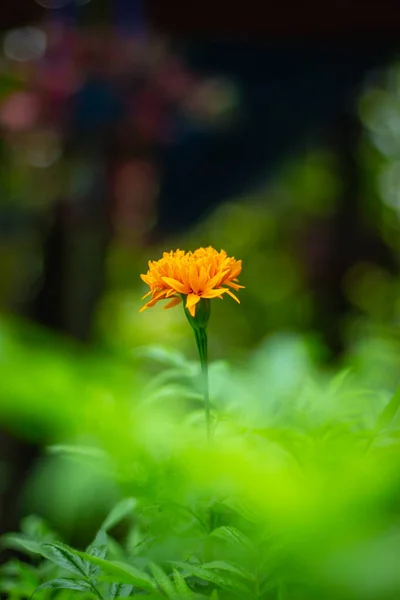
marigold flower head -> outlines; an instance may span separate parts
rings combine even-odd
[[[239,299],[229,288],[236,290],[245,287],[238,284],[238,277],[242,268],[242,261],[228,256],[224,250],[218,251],[211,247],[207,247],[187,252],[179,250],[164,252],[162,258],[157,261],[148,261],[149,268],[146,274],[141,276],[142,280],[150,287],[150,291],[141,298],[152,297],[141,309],[140,312],[155,305],[159,301],[165,299],[172,299],[163,307],[166,309],[171,308],[181,302],[182,296],[186,296],[186,307],[193,318],[195,316],[196,305],[201,299],[222,298],[225,293],[229,295],[239,303]]]

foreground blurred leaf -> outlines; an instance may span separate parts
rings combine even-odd
[[[54,540],[56,535],[49,527],[45,521],[34,514],[23,519],[21,523],[21,527],[22,533],[11,533],[3,535],[1,539],[1,546],[26,551],[26,552],[36,554],[42,554],[42,544],[46,542],[50,542]]]
[[[27,539],[21,534],[5,534],[2,538],[1,542],[3,547],[11,548],[17,550],[22,550],[30,553],[42,555],[42,544],[33,540]]]
[[[242,582],[243,573],[239,572],[236,572],[235,567],[231,566],[229,569],[213,568],[212,563],[210,568],[206,565],[195,565],[187,563],[172,561],[173,565],[182,569],[184,575],[189,576],[194,576],[214,584],[235,595],[251,594],[251,589]],[[240,577],[232,577],[228,575],[215,572],[217,570],[227,570]]]
[[[86,577],[87,573],[85,562],[78,554],[78,553],[64,544],[58,542],[50,544],[47,543],[42,545],[42,549],[41,551],[44,556],[64,569],[71,571],[81,576]]]
[[[156,585],[150,576],[136,568],[128,564],[117,561],[111,561],[96,557],[83,552],[75,551],[76,554],[83,559],[101,568],[101,574],[98,580],[116,582],[133,585],[143,589],[155,589]]]
[[[93,542],[89,546],[86,551],[90,556],[98,557],[103,559],[106,557],[108,549],[108,541],[106,531],[100,530],[97,534]],[[88,567],[87,572],[88,576],[92,578],[96,576],[100,572],[100,567],[87,562]]]
[[[178,593],[181,598],[194,598],[195,596],[194,592],[190,589],[185,579],[180,572],[175,569],[174,568],[173,573],[175,586]]]
[[[215,529],[211,532],[210,537],[216,537],[223,540],[232,545],[239,546],[242,550],[249,551],[253,553],[256,551],[255,545],[251,541],[246,535],[242,533],[234,527],[230,526],[222,526]]]
[[[399,409],[400,405],[400,386],[394,394],[377,419],[376,427],[379,431],[388,427],[395,417]]]
[[[227,571],[233,573],[250,581],[255,581],[255,577],[250,573],[246,570],[242,568],[225,561],[211,561],[213,562],[206,563],[201,566],[205,569],[210,570]]]
[[[113,583],[110,588],[110,596],[111,600],[115,600],[117,598],[130,596],[133,590],[133,585],[124,584],[118,583]]]
[[[8,594],[10,598],[15,597],[31,597],[32,595],[39,585],[41,579],[39,570],[34,565],[29,565],[19,560],[14,559],[0,567],[0,592]]]
[[[171,580],[165,573],[162,568],[157,565],[151,562],[149,566],[155,580],[160,588],[164,593],[170,600],[176,600],[177,596],[175,588]]]
[[[187,359],[180,353],[175,350],[159,346],[154,345],[150,346],[144,346],[135,349],[134,354],[135,358],[144,358],[155,361],[167,366],[183,368],[188,365]]]
[[[110,512],[102,524],[101,527],[102,530],[107,531],[112,528],[130,514],[131,514],[135,507],[138,502],[133,498],[127,498],[120,501]]]
[[[44,583],[37,588],[36,592],[45,589],[67,589],[76,591],[80,591],[89,592],[96,595],[93,590],[93,586],[87,581],[76,580],[64,578],[60,578],[51,580]]]

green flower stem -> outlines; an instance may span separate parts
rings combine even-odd
[[[202,372],[203,384],[204,401],[205,407],[205,411],[207,434],[207,438],[210,442],[211,438],[211,416],[209,394],[208,362],[207,349],[207,332],[205,328],[199,330],[196,339],[200,360]]]
[[[210,443],[212,437],[211,416],[209,393],[208,362],[207,326],[210,314],[210,300],[202,298],[196,306],[196,314],[193,318],[185,306],[186,302],[186,296],[182,296],[184,309],[187,318],[193,330],[195,337],[200,359],[202,374],[205,414],[207,438]]]

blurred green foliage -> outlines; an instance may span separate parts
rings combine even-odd
[[[1,423],[7,429],[46,448],[27,484],[24,497],[24,508],[41,516],[23,520],[20,533],[3,536],[3,547],[17,549],[18,555],[1,567],[0,589],[10,598],[78,596],[104,598],[141,595],[151,598],[231,598],[268,599],[333,598],[395,600],[400,592],[397,556],[399,550],[400,436],[398,377],[398,343],[371,338],[357,340],[339,373],[321,372],[317,365],[318,350],[313,342],[299,336],[279,334],[260,344],[255,352],[234,364],[218,360],[209,367],[215,438],[211,445],[206,443],[199,365],[177,351],[153,345],[136,346],[130,357],[79,349],[71,342],[57,340],[19,322],[1,321],[0,331]],[[67,542],[77,526],[93,541],[85,550],[72,548]]]
[[[400,148],[398,136],[400,113],[400,107],[399,64],[395,63],[391,66],[376,73],[366,82],[364,92],[360,95],[359,106],[359,113],[364,129],[364,139],[360,148],[360,163],[363,167],[363,202],[366,216],[370,224],[378,229],[382,237],[395,252],[398,260],[399,245],[398,236],[400,224],[398,174],[399,170]]]

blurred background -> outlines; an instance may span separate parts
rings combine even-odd
[[[144,290],[139,275],[164,250],[212,245],[243,261],[241,308],[227,300],[215,304],[210,331],[211,356],[239,361],[271,335],[293,331],[313,340],[320,365],[339,364],[355,345],[374,336],[398,347],[400,239],[400,14],[395,0],[318,3],[310,0],[297,3],[287,0],[262,6],[253,0],[233,6],[225,0],[207,0],[196,7],[180,0],[19,0],[17,11],[13,2],[5,2],[0,15],[0,353],[4,356],[7,340],[16,339],[14,377],[24,377],[20,362],[45,347],[48,359],[62,343],[78,353],[90,349],[128,362],[135,347],[155,343],[181,349],[195,357],[195,348],[180,310],[138,312]],[[0,460],[5,475],[1,499],[0,531],[16,528],[21,510],[11,499],[17,497],[37,451],[4,429],[0,436]]]

